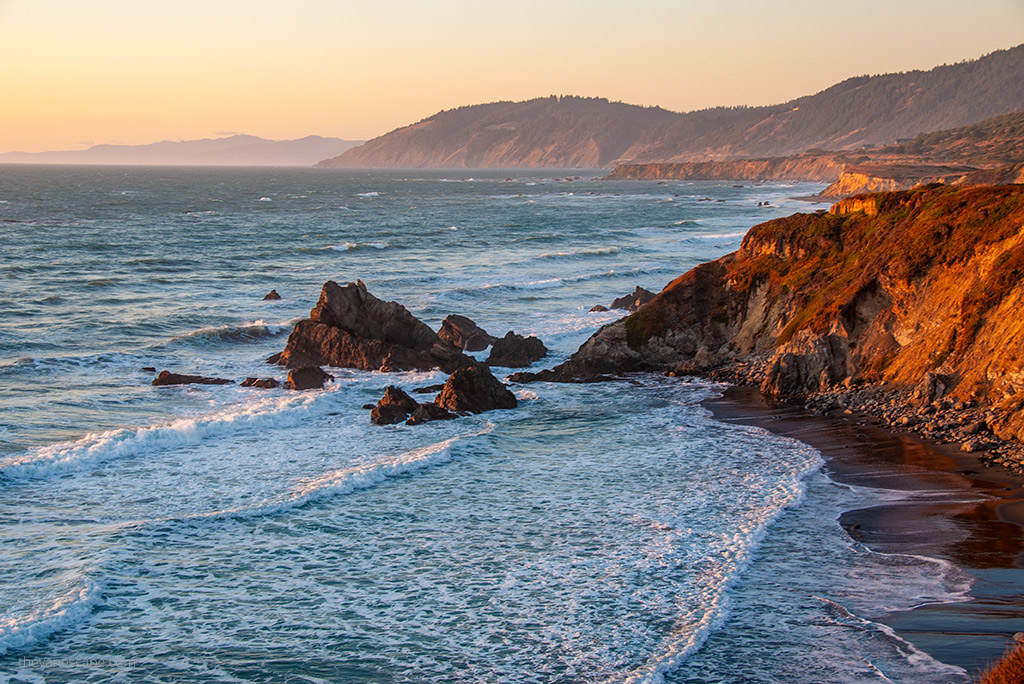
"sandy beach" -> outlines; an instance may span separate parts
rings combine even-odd
[[[985,467],[976,457],[958,451],[954,445],[943,445],[881,429],[870,417],[844,414],[819,416],[793,405],[770,403],[756,389],[732,387],[720,398],[704,403],[718,420],[762,427],[772,432],[797,439],[818,449],[826,460],[825,473],[836,482],[909,493],[896,502],[847,511],[839,520],[851,536],[884,553],[917,554],[951,561],[974,579],[969,602],[926,605],[878,619],[939,660],[964,668],[973,675],[996,660],[1012,642],[1013,633],[1024,629],[1024,572],[1020,572],[1024,547],[1024,488],[1019,478],[998,467]]]

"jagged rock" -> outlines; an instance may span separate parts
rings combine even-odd
[[[486,363],[493,366],[512,367],[527,367],[535,361],[545,357],[547,353],[547,349],[539,338],[533,336],[525,337],[510,331],[504,337],[495,341]]]
[[[921,381],[914,391],[914,399],[921,404],[927,404],[941,400],[954,383],[954,379],[947,375],[937,373],[929,371],[925,373]]]
[[[228,379],[216,378],[193,375],[188,375],[173,373],[164,369],[151,383],[155,386],[162,386],[192,384],[221,385],[234,383]]]
[[[280,382],[278,380],[271,378],[264,378],[248,377],[239,385],[243,387],[252,387],[268,389],[276,388],[280,386]]]
[[[407,425],[416,425],[436,420],[451,420],[459,416],[436,404],[429,403],[419,405],[406,422]]]
[[[846,367],[847,340],[835,335],[817,335],[804,332],[780,348],[771,362],[765,379],[761,385],[762,392],[771,397],[786,397],[803,396],[828,389],[837,383],[844,376]]]
[[[497,339],[490,335],[469,318],[460,315],[452,314],[445,318],[438,332],[439,339],[447,342],[460,349],[467,351],[483,351]]]
[[[439,392],[444,387],[443,383],[423,387],[415,388],[411,391],[418,394],[423,394]]]
[[[438,367],[447,372],[476,363],[451,344],[443,341],[427,326],[399,304],[378,299],[369,293],[362,282],[350,283],[343,287],[330,280],[323,287],[317,304],[312,310],[309,318],[297,322],[283,351],[267,360],[290,368],[318,365],[355,368],[363,370],[428,370]]]
[[[279,300],[282,298],[276,290],[277,289],[273,289],[263,297],[263,301],[272,300]]]
[[[601,305],[596,305],[589,309],[589,312],[606,312],[609,310],[608,307]]]
[[[301,390],[322,388],[327,381],[334,379],[334,376],[324,371],[320,368],[316,366],[294,368],[289,371],[286,381],[285,388],[292,390]]]
[[[388,385],[383,396],[371,411],[371,422],[380,425],[399,423],[403,421],[419,407],[419,403],[398,387]]]
[[[478,365],[457,370],[448,378],[441,392],[435,400],[435,404],[451,411],[477,413],[497,409],[511,409],[517,406],[516,396],[503,385],[485,366]]]
[[[610,306],[611,309],[625,309],[631,312],[634,312],[654,298],[655,294],[639,286],[630,294],[613,300]]]

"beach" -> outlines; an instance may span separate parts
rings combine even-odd
[[[943,445],[909,434],[898,434],[874,425],[869,417],[843,414],[818,416],[796,405],[768,401],[755,388],[733,387],[704,404],[719,421],[756,426],[801,441],[817,449],[826,460],[823,470],[834,482],[903,493],[894,502],[846,511],[839,520],[850,536],[883,553],[913,554],[949,560],[973,579],[968,601],[929,604],[880,617],[879,621],[894,628],[896,632],[937,659],[975,673],[996,661],[1013,642],[1012,637],[1024,621],[1024,579],[1020,572],[1024,540],[1024,488],[1020,479],[999,466],[985,467],[976,456],[960,452],[955,445]]]

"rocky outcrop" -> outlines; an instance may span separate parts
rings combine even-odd
[[[322,365],[370,370],[396,371],[441,369],[447,372],[476,363],[451,344],[440,339],[437,334],[398,303],[380,300],[369,293],[361,281],[341,286],[331,280],[323,285],[320,297],[309,318],[298,321],[289,337],[284,351],[271,357],[268,361],[289,367]]]
[[[630,312],[634,312],[654,298],[655,294],[639,286],[637,286],[633,292],[617,299],[613,300],[610,306],[611,309],[624,309]]]
[[[280,294],[275,290],[277,289],[273,289],[263,297],[263,301],[271,301],[280,300],[281,298]]]
[[[228,379],[208,377],[195,375],[178,374],[163,369],[159,374],[152,382],[153,386],[163,386],[192,384],[221,385],[234,383]]]
[[[922,185],[933,183],[956,185],[968,183],[971,174],[979,170],[975,167],[958,165],[916,164],[904,163],[871,163],[846,166],[839,178],[819,194],[824,198],[837,199],[859,194],[908,189]]]
[[[528,367],[534,362],[546,356],[547,350],[542,341],[534,336],[525,337],[510,331],[504,337],[495,341],[490,354],[486,362],[488,365],[515,368]]]
[[[456,370],[445,383],[441,392],[436,398],[434,403],[447,410],[458,413],[480,413],[491,410],[516,408],[517,402],[515,395],[504,386],[485,366],[479,365]]]
[[[419,403],[398,387],[388,385],[383,396],[371,411],[371,423],[379,425],[393,424],[403,422],[419,407]]]
[[[253,387],[265,389],[272,389],[280,386],[280,382],[273,378],[264,378],[248,377],[240,383],[240,386],[245,387]]]
[[[915,390],[922,401],[970,402],[997,409],[988,424],[999,438],[1024,437],[1024,186],[953,187],[929,187],[846,199],[827,212],[794,215],[752,227],[739,251],[694,269],[674,281],[638,312],[598,330],[569,360],[547,373],[512,376],[521,382],[533,379],[576,381],[633,371],[668,371],[674,374],[706,374],[743,366],[742,377],[757,380],[766,394],[776,397],[805,396],[859,383]]]
[[[469,318],[460,315],[452,314],[445,318],[438,332],[439,339],[449,343],[458,348],[467,351],[482,351],[494,342],[496,338],[490,335]]]
[[[321,388],[329,381],[333,380],[334,376],[324,371],[320,368],[316,366],[294,368],[289,371],[285,384],[285,387],[290,390],[300,390],[317,389]]]

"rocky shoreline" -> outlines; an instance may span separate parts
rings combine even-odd
[[[954,445],[959,451],[975,456],[984,467],[1001,466],[1017,476],[1024,476],[1024,444],[1015,439],[1002,439],[989,428],[998,418],[998,410],[990,406],[984,406],[972,400],[960,401],[941,396],[941,383],[933,379],[914,389],[891,387],[878,383],[849,387],[837,387],[803,397],[790,399],[790,404],[821,416],[840,416],[855,420],[865,420],[870,424],[897,434],[909,433],[939,444]],[[747,362],[714,369],[703,375],[706,379],[724,382],[740,387],[760,388],[768,372],[767,362]],[[678,376],[674,371],[667,371],[666,376]]]

